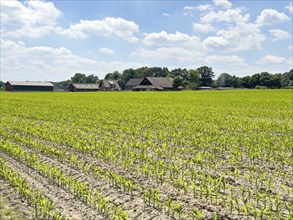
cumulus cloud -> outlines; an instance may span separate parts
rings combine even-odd
[[[285,7],[292,15],[293,13],[293,7],[292,2],[287,6]]]
[[[163,16],[168,17],[172,16],[171,15],[167,13],[163,13]]]
[[[139,31],[139,26],[135,22],[126,20],[122,18],[107,17],[102,20],[81,20],[79,23],[70,25],[69,29],[59,29],[59,34],[78,39],[83,39],[88,37],[91,35],[109,36],[113,34],[120,38],[129,42],[137,42],[138,38],[133,35]]]
[[[266,56],[258,60],[257,63],[267,65],[278,65],[288,63],[288,60],[286,58],[278,56],[272,55],[266,55]]]
[[[63,14],[59,9],[58,10],[52,2],[38,1],[39,0],[31,1],[26,1],[22,2],[14,0],[10,0],[8,1],[1,1],[1,30],[2,36],[14,38],[26,37],[35,38],[42,36],[51,32],[56,28],[56,22],[58,18]]]
[[[196,32],[203,33],[207,33],[215,31],[215,29],[211,24],[205,23],[207,24],[197,23],[193,23],[193,30]]]
[[[222,8],[228,9],[232,7],[232,4],[227,0],[213,0],[215,6],[224,7]]]
[[[283,30],[279,29],[271,29],[273,30],[269,30],[269,31],[272,36],[272,40],[275,41],[283,40],[288,39],[290,38],[290,34],[287,32]]]
[[[279,23],[285,22],[290,20],[288,16],[286,14],[276,11],[278,10],[272,9],[264,9],[258,17],[257,16],[256,23],[260,26],[269,25],[273,25]]]
[[[257,25],[249,23],[239,22],[235,26],[231,26],[226,30],[220,30],[216,32],[216,36],[211,36],[207,37],[204,41],[205,48],[211,50],[218,50],[216,49],[222,50],[224,49],[228,51],[243,51],[253,49],[261,49],[261,44],[266,38],[261,32]]]
[[[110,54],[115,54],[115,51],[112,50],[108,48],[103,47],[105,48],[101,48],[99,51],[102,53],[112,55]]]
[[[199,38],[195,36],[190,36],[187,34],[176,32],[175,34],[164,32],[166,31],[160,31],[162,32],[157,32],[151,33],[146,35],[142,42],[146,45],[149,46],[167,46],[194,47],[199,48],[201,47],[201,43]]]
[[[289,45],[288,48],[289,50],[293,50],[293,45]]]
[[[210,10],[211,9],[211,5],[207,4],[203,5],[200,5],[196,7],[197,10],[202,11]]]
[[[206,48],[215,48],[219,47],[226,46],[229,44],[229,41],[220,36],[209,36],[211,37],[207,37],[203,42],[203,43]]]
[[[128,68],[136,68],[148,65],[144,63],[114,61],[108,62],[91,59],[74,54],[68,49],[64,47],[56,48],[45,46],[37,46],[29,47],[20,41],[14,41],[5,39],[1,39],[1,79],[6,81],[7,80],[39,80],[58,81],[68,79],[76,72],[82,72],[88,74],[100,74],[99,77],[103,77],[103,73],[114,71],[116,70],[121,71]]]
[[[215,12],[216,11],[211,11],[200,18],[203,23],[208,23],[216,21],[219,22],[235,23],[238,22],[246,22],[250,19],[250,15],[248,14],[242,14],[242,9],[238,8],[234,9],[229,9],[225,11],[221,11]]]
[[[187,10],[193,10],[197,7],[191,6],[186,6],[182,9]]]

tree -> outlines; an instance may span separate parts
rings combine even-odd
[[[121,77],[121,73],[117,71],[112,72],[114,73],[109,73],[105,75],[105,79],[108,80],[119,80]]]
[[[200,75],[198,71],[196,70],[190,69],[192,70],[188,70],[188,81],[187,86],[188,88],[193,90],[197,89],[200,83]]]
[[[74,83],[95,83],[99,80],[98,76],[95,76],[92,74],[88,76],[84,75],[86,74],[78,73],[74,73],[76,74],[72,77],[71,78],[71,82]]]
[[[259,73],[252,75],[251,79],[250,80],[250,88],[254,88],[258,85],[260,85],[260,79],[261,77]]]
[[[98,76],[94,76],[93,74],[89,75],[85,78],[85,83],[97,83],[99,80]]]
[[[5,85],[3,81],[0,81],[0,90],[3,90],[4,89],[4,85]]]
[[[183,81],[187,80],[188,78],[188,71],[186,69],[176,68],[178,69],[173,69],[171,72],[171,73],[174,77],[179,76],[181,77]]]
[[[212,86],[213,82],[212,78],[213,79],[215,77],[214,72],[213,72],[211,67],[203,66],[204,67],[200,67],[196,70],[199,72],[200,76],[200,85],[203,86]]]
[[[229,75],[231,74],[226,73],[222,73],[218,78],[216,81],[216,86],[221,87],[232,87],[237,88],[238,86],[238,79],[235,75],[233,76]]]
[[[286,87],[293,86],[293,69],[292,69],[288,72],[286,72],[282,74],[281,79],[281,85],[282,87]]]
[[[137,77],[136,73],[134,69],[130,68],[131,69],[127,69],[122,72],[122,75],[119,81],[118,82],[121,88],[123,89],[125,88],[125,84],[129,81],[129,79],[133,78],[137,78]]]
[[[65,80],[67,81],[54,82],[53,84],[58,88],[66,90],[71,83],[71,81],[69,80]]]
[[[74,73],[76,74],[72,77],[71,78],[71,82],[74,83],[85,83],[86,79],[86,75],[81,73]]]
[[[173,88],[177,88],[183,85],[183,81],[181,77],[177,76],[173,79]]]
[[[250,76],[246,76],[239,79],[239,86],[243,88],[251,88],[251,83],[250,85],[251,77]]]

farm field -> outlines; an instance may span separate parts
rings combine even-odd
[[[0,139],[0,199],[14,216],[23,219],[145,219],[149,220],[174,219],[293,219],[293,90],[235,90],[231,91],[136,92],[52,93],[12,93],[4,92],[0,93],[1,114]]]

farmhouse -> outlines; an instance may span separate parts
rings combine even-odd
[[[100,90],[99,85],[97,84],[91,83],[93,84],[87,84],[73,83],[75,84],[71,84],[68,86],[68,90],[74,92],[81,92],[96,91]]]
[[[41,82],[23,81],[7,81],[5,84],[5,90],[8,91],[52,91],[54,90],[54,86],[52,83],[48,82]]]
[[[139,85],[142,81],[144,78],[133,78],[129,80],[125,85],[125,90],[133,90],[134,87]]]
[[[118,80],[101,80],[99,85],[100,89],[100,90],[105,91],[117,91],[121,90],[121,89],[117,81]]]
[[[135,91],[171,91],[176,89],[173,86],[173,80],[172,78],[164,77],[145,77],[138,85],[133,87],[132,90]],[[179,89],[183,89],[183,87],[181,85],[177,90]]]

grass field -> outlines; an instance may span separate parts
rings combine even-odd
[[[293,219],[293,90],[236,90],[230,91],[135,92],[56,93],[0,93],[1,100],[0,155],[0,198],[4,199],[11,215],[31,219],[220,219]]]

